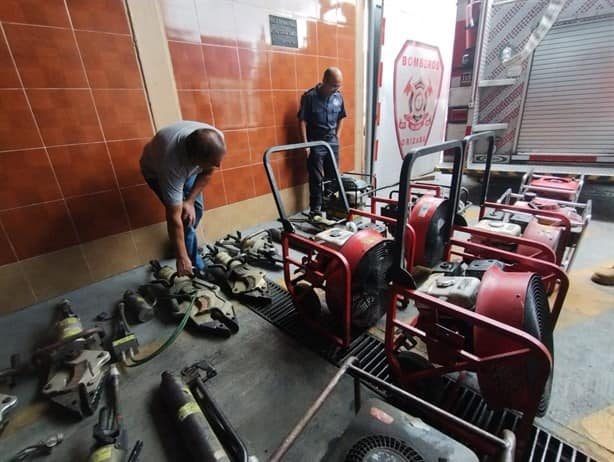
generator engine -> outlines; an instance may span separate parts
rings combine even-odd
[[[506,236],[520,237],[522,230],[521,226],[515,223],[507,222],[498,220],[482,219],[475,226],[475,228]],[[479,236],[472,236],[469,241],[493,247],[501,248],[505,250],[514,250],[515,245],[505,241],[505,239],[490,238]]]
[[[358,231],[341,228],[332,228],[317,234],[314,238],[315,242],[338,252],[347,260],[351,277],[351,288],[350,301],[352,326],[359,329],[365,329],[375,324],[386,312],[389,288],[388,272],[392,264],[392,253],[393,241],[383,238],[381,234],[371,228]],[[326,305],[334,320],[342,321],[346,307],[345,276],[340,261],[320,252],[308,265],[313,272],[320,272],[326,275],[322,285],[309,271],[297,286],[304,303],[298,303],[299,307],[308,312],[312,316],[321,310],[321,300],[314,289],[319,288],[324,291]]]
[[[364,404],[340,438],[331,441],[328,452],[322,460],[334,462],[434,462],[444,461],[467,462],[478,462],[478,457],[470,449],[432,427],[418,418],[405,413],[394,407],[378,399],[371,399]]]
[[[432,274],[420,287],[420,291],[523,331],[538,339],[553,356],[553,341],[549,302],[541,278],[536,274],[528,272],[504,272],[504,263],[494,260],[476,260],[471,274],[482,277],[465,276],[449,276],[443,273]],[[448,366],[458,362],[457,352],[460,347],[481,356],[501,354],[519,349],[519,345],[486,328],[466,325],[461,318],[439,314],[431,304],[417,302],[418,316],[416,326],[438,341],[426,343],[428,358],[432,363]],[[530,397],[526,390],[532,388],[534,377],[534,365],[529,358],[498,363],[477,370],[478,379],[483,396],[492,407],[525,408]],[[552,378],[547,382],[538,411],[542,416],[548,403]],[[482,273],[475,268],[488,268]]]
[[[373,189],[372,185],[362,179],[349,175],[341,175],[342,184],[345,191],[349,207],[359,209],[366,206],[366,199],[368,195]],[[346,218],[346,213],[343,202],[338,192],[335,192],[327,198],[325,194],[323,207],[326,211],[327,218]]]

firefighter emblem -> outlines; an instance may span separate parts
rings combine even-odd
[[[415,131],[421,129],[425,124],[429,126],[432,122],[432,114],[429,113],[429,100],[432,96],[433,90],[429,81],[426,85],[421,79],[416,82],[412,82],[412,78],[410,78],[405,87],[404,92],[408,97],[408,102],[409,112],[403,116],[410,129]]]
[[[443,76],[443,64],[440,53],[437,47],[413,41],[406,41],[395,61],[394,86],[394,104],[396,133],[401,157],[411,148],[422,146],[427,144],[439,101]]]

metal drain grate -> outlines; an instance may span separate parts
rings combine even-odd
[[[531,439],[532,443],[531,450],[528,456],[525,460],[529,462],[547,462],[551,461],[570,462],[598,462],[590,457],[545,431],[534,426]]]
[[[322,356],[338,367],[348,356],[356,356],[362,369],[379,378],[389,382],[391,379],[384,346],[381,340],[365,333],[355,338],[347,349],[332,345],[320,337],[312,334],[302,324],[298,313],[293,304],[291,296],[284,288],[269,280],[269,287],[271,302],[260,304],[247,304],[248,308],[283,331],[290,336]],[[436,404],[463,419],[494,434],[500,434],[504,428],[515,430],[519,419],[515,413],[507,410],[491,410],[477,391],[446,377],[443,400]],[[531,450],[523,462],[598,462],[544,430],[533,426],[530,442]]]

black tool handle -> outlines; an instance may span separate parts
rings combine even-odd
[[[228,453],[232,462],[248,462],[248,455],[247,448],[238,434],[223,413],[216,404],[207,391],[203,382],[200,378],[196,378],[192,383],[192,387],[201,407],[217,437]]]
[[[192,394],[179,378],[165,371],[162,375],[161,388],[162,395],[176,423],[178,430],[194,460],[205,462],[214,462],[217,460],[215,456],[215,450],[211,443],[213,436],[206,419],[199,407]]]
[[[492,162],[492,158],[495,151],[495,133],[491,130],[486,132],[475,133],[467,136],[463,139],[465,154],[465,158],[467,158],[470,148],[475,141],[482,139],[488,139],[488,150],[487,150],[485,166],[483,174],[481,195],[480,200],[480,206],[486,201],[489,187],[490,174]]]

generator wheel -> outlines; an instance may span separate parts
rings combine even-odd
[[[441,377],[430,377],[413,382],[414,384],[411,390],[418,396],[432,403],[438,403],[442,400],[444,393],[444,383]],[[398,353],[398,358],[402,371],[407,373],[418,372],[427,369],[434,369],[433,365],[429,360],[417,353],[410,351],[402,351]]]
[[[316,319],[321,315],[322,307],[320,299],[315,291],[314,287],[309,283],[305,281],[299,281],[295,287],[295,294],[294,303],[301,314],[313,319]]]

